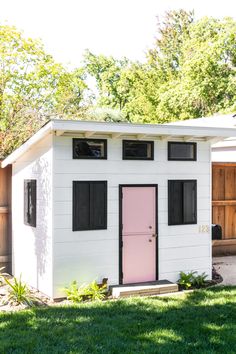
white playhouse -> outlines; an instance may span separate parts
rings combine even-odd
[[[12,163],[12,260],[13,274],[17,276],[22,275],[23,280],[54,299],[64,295],[63,288],[73,280],[83,283],[108,278],[108,285],[140,283],[162,280],[177,281],[180,271],[189,271],[206,272],[211,279],[212,262],[211,255],[211,144],[220,138],[232,136],[231,130],[227,128],[216,128],[192,127],[177,125],[145,125],[75,121],[51,120],[31,138],[2,162],[2,168]]]

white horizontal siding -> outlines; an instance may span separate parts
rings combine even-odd
[[[13,238],[12,242],[13,256],[13,274],[18,277],[22,274],[22,279],[32,286],[37,288],[47,295],[52,296],[52,180],[52,138],[48,136],[38,143],[36,147],[23,154],[13,165],[12,190],[12,220]],[[37,201],[36,228],[24,224],[24,179],[36,179],[37,183]]]
[[[209,165],[208,168],[208,174],[202,175],[197,174],[192,172],[192,170],[186,167],[183,173],[179,174],[177,169],[171,176],[169,173],[165,175],[159,174],[159,170],[157,168],[156,174],[151,174],[146,173],[144,168],[142,169],[138,169],[136,174],[128,174],[124,168],[121,163],[120,170],[116,173],[108,174],[104,172],[102,173],[87,173],[85,168],[80,174],[80,172],[74,173],[67,173],[67,171],[63,169],[63,174],[57,174],[55,179],[54,188],[72,188],[72,180],[109,180],[109,187],[119,188],[118,187],[119,184],[130,184],[134,183],[135,178],[136,183],[151,184],[158,184],[158,188],[159,198],[165,198],[167,194],[166,187],[168,183],[168,179],[197,179],[199,192],[201,196],[209,195],[209,183],[208,179],[209,175]],[[60,198],[60,193],[64,192],[62,190],[58,190],[58,197],[56,194],[54,198]],[[203,192],[202,191],[202,187],[206,187]],[[158,165],[155,161],[155,165],[159,166]],[[149,161],[150,164],[154,162]],[[70,197],[72,195],[70,191]]]
[[[210,145],[206,142],[197,142],[197,162],[167,161],[167,141],[155,141],[154,161],[122,161],[122,141],[118,139],[108,139],[108,160],[72,160],[72,137],[54,137],[54,261],[54,296],[63,296],[62,288],[74,279],[80,282],[87,282],[95,279],[100,280],[104,277],[108,277],[110,284],[117,284],[119,273],[118,265],[119,249],[119,184],[158,184],[158,195],[159,273],[160,279],[164,279],[166,274],[169,274],[169,280],[177,280],[180,270],[199,270],[203,269],[210,274],[211,264],[211,244],[210,233],[200,233],[199,225],[207,225],[210,231],[211,217],[210,203],[211,199],[210,184]],[[108,184],[108,230],[72,231],[72,182],[78,180],[106,180]],[[197,179],[197,185],[198,225],[190,225],[168,226],[168,179]]]
[[[93,174],[95,170],[97,174],[106,174],[113,175],[121,172],[121,168],[127,174],[139,175],[139,173],[153,175],[164,176],[168,175],[176,178],[179,176],[182,178],[186,173],[189,169],[188,175],[208,175],[209,171],[209,163],[205,162],[193,163],[195,162],[184,162],[168,161],[168,165],[166,162],[150,161],[132,161],[128,160],[120,161],[114,161],[88,160],[56,160],[54,165],[55,169],[54,170],[56,174],[71,174],[80,173],[82,178],[86,174]],[[61,168],[63,164],[63,169]]]
[[[177,278],[178,277],[180,272],[182,271],[187,272],[194,271],[200,269],[208,269],[209,271],[209,256],[203,257],[195,257],[193,258],[184,256],[186,258],[170,260],[166,261],[167,260],[161,260],[159,264],[159,273],[162,278],[162,273],[175,273]]]
[[[158,244],[159,250],[163,249],[180,248],[184,250],[185,253],[186,251],[186,247],[197,246],[208,246],[209,244],[209,235],[207,234],[187,234],[183,235],[183,234],[178,235],[166,236],[160,234],[158,241]]]

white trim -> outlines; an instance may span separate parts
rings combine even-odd
[[[236,137],[236,129],[229,128],[209,127],[195,127],[171,124],[160,125],[156,124],[142,124],[120,123],[112,123],[88,121],[52,120],[44,126],[26,142],[12,153],[4,160],[3,160],[1,165],[3,168],[13,163],[29,149],[48,134],[53,131],[55,131],[57,135],[68,134],[82,134],[87,136],[91,136],[95,134],[100,135],[109,135],[115,138],[122,135],[129,136],[144,136],[148,138],[156,139],[162,137],[161,139],[166,140],[173,137],[177,137],[181,136],[184,140],[189,137],[194,140],[202,140],[223,137],[223,138],[232,137]]]
[[[84,136],[86,137],[84,138],[89,138],[93,136],[95,133],[96,132],[90,132],[92,131],[88,132],[85,132]]]

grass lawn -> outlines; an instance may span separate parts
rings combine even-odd
[[[105,353],[211,353],[236,353],[236,287],[218,288],[198,291],[185,296],[174,297],[136,298],[100,303],[85,303],[77,306],[63,307],[37,308],[15,313],[0,313],[0,352],[5,354],[14,353]]]

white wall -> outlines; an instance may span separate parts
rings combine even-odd
[[[72,137],[54,137],[54,164],[53,185],[54,203],[53,207],[54,229],[54,276],[54,287],[53,294],[55,298],[63,295],[62,289],[73,280],[77,280],[81,283],[96,279],[100,281],[106,276],[109,280],[109,284],[118,284],[119,280],[118,262],[119,256],[119,247],[118,188],[119,184],[158,184],[159,190],[158,210],[159,230],[159,279],[177,280],[180,271],[188,271],[195,270],[201,273],[206,272],[211,278],[211,237],[210,233],[211,219],[211,195],[210,191],[211,179],[210,146],[208,142],[197,142],[197,162],[167,161],[167,141],[155,141],[154,155],[155,161],[122,161],[122,139],[108,139],[108,160],[72,160]],[[108,225],[107,230],[81,231],[72,231],[72,180],[108,180]],[[198,211],[198,225],[167,226],[168,215],[167,210],[167,189],[168,179],[197,179]],[[208,232],[202,232],[201,225],[208,226]]]
[[[213,147],[212,150],[212,162],[236,162],[236,146],[227,146],[223,147]]]
[[[14,163],[13,166],[12,189],[13,187],[12,200],[13,240],[12,242],[13,252],[13,274],[18,277],[22,273],[22,279],[30,285],[35,287],[47,295],[52,296],[52,136],[50,135],[42,140]],[[36,228],[24,224],[24,179],[37,179],[37,211]]]

